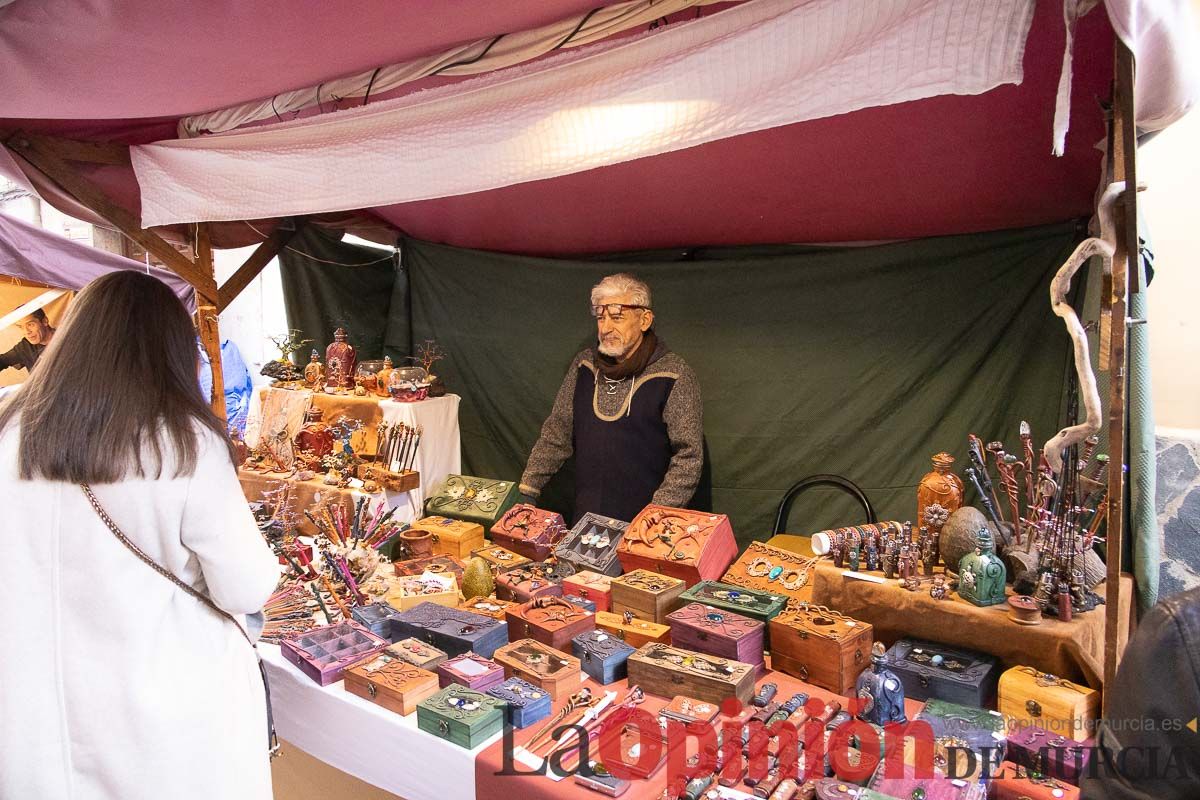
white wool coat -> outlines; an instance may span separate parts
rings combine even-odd
[[[42,480],[20,481],[17,466],[18,427],[14,424],[0,436],[0,571],[6,604],[0,622],[0,800],[116,800],[235,800],[269,800],[272,794],[267,749],[264,694],[254,652],[233,625],[140,561],[105,528],[78,485]],[[204,430],[199,464],[192,476],[136,479],[93,487],[102,505],[127,536],[154,560],[237,616],[259,610],[272,592],[280,570],[250,514],[229,457],[219,437]]]

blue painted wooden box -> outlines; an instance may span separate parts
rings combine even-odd
[[[507,705],[506,715],[510,723],[517,728],[524,728],[548,717],[552,710],[552,698],[548,692],[520,678],[512,677],[487,691],[488,695],[504,701]]]
[[[625,679],[627,675],[626,661],[637,649],[602,629],[595,629],[578,635],[572,639],[572,654],[579,659],[582,670],[594,680],[603,685],[607,685]]]
[[[573,604],[581,607],[593,613],[597,610],[595,602],[586,599],[578,595],[572,595],[563,595],[564,600]]]
[[[496,648],[508,643],[508,628],[504,621],[458,609],[454,609],[430,602],[425,602],[395,616],[392,621],[391,633],[394,640],[412,637],[441,649],[452,657],[472,651],[486,658],[491,658]]]

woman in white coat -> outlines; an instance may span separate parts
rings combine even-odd
[[[80,484],[90,484],[103,508],[131,541],[152,559],[243,622],[242,615],[260,610],[279,578],[278,564],[259,533],[239,487],[228,439],[199,393],[194,332],[187,311],[164,284],[138,272],[118,272],[96,279],[83,290],[26,384],[0,404],[0,569],[8,604],[0,631],[0,800],[186,798],[268,800],[271,796],[264,689],[254,652],[233,624],[144,564],[113,535],[90,505]]]

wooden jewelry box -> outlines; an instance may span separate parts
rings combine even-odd
[[[519,604],[510,601],[502,600],[491,597],[477,597],[459,604],[459,609],[504,621],[506,617],[506,610]]]
[[[456,579],[452,574],[447,576],[440,575],[414,576],[391,576],[388,580],[388,590],[385,596],[386,603],[396,610],[402,612],[426,602],[431,602],[451,608],[457,607],[461,597]]]
[[[437,667],[437,674],[440,686],[442,689],[452,684],[458,684],[483,693],[504,681],[504,668],[492,660],[470,653],[465,654],[448,659]]]
[[[997,711],[963,705],[934,698],[929,700],[914,719],[928,723],[934,736],[934,766],[943,773],[955,775],[967,781],[980,776],[985,759],[983,749],[988,748],[993,769],[997,760],[1005,757],[1007,740],[1003,716]],[[922,748],[915,747],[912,740],[905,740],[905,762],[918,767],[914,760]],[[968,749],[976,754],[975,771],[970,769],[969,756],[963,751]]]
[[[423,603],[394,617],[392,625],[393,639],[412,637],[436,646],[452,657],[472,651],[486,658],[491,657],[497,647],[507,642],[507,628],[499,619],[450,608],[433,603]]]
[[[1007,748],[1007,757],[1017,765],[1058,780],[1076,785],[1087,771],[1090,758],[1095,754],[1095,739],[1089,739],[1079,742],[1036,725],[1014,728],[1010,725],[1008,729]]]
[[[670,630],[669,626],[637,618],[631,610],[620,614],[609,612],[597,612],[596,617],[597,628],[607,631],[619,639],[636,648],[651,642],[668,643],[670,639]]]
[[[552,710],[552,698],[548,692],[519,678],[513,677],[488,690],[487,694],[503,701],[507,704],[506,712],[508,719],[512,726],[519,729],[527,727],[548,717]]]
[[[447,653],[440,649],[412,637],[397,639],[389,650],[393,655],[414,665],[431,672],[436,671],[437,666],[444,662],[449,657]]]
[[[629,685],[637,685],[647,692],[663,697],[672,697],[682,693],[701,701],[719,704],[727,698],[734,697],[746,704],[753,695],[756,669],[754,665],[688,651],[659,643],[642,645],[627,661]]]
[[[738,549],[728,517],[722,514],[713,514],[650,504],[637,515],[626,530],[617,551],[622,568],[626,571],[644,569],[679,578],[691,585],[703,580],[718,579],[736,558]]]
[[[899,677],[904,687],[906,698],[921,700],[936,698],[972,707],[991,707],[995,699],[1000,670],[999,661],[993,656],[916,639],[905,638],[897,641],[886,653],[885,665]]]
[[[1030,770],[1011,761],[1006,761],[995,769],[988,782],[990,789],[989,794],[990,800],[1077,800],[1081,795],[1078,787],[1062,780]]]
[[[502,665],[507,677],[518,677],[548,692],[555,701],[565,698],[578,691],[582,683],[580,660],[532,639],[521,639],[499,648],[494,657],[496,662]]]
[[[683,695],[678,695],[659,711],[659,717],[686,724],[694,722],[709,724],[719,715],[720,709],[716,704],[705,702]]]
[[[620,614],[631,610],[637,617],[661,624],[666,624],[666,615],[675,609],[677,599],[688,587],[682,579],[661,574],[644,569],[638,569],[611,580],[611,609],[613,613]]]
[[[375,703],[397,714],[407,715],[415,711],[418,703],[437,692],[439,688],[438,675],[413,665],[395,653],[392,646],[368,659],[346,669],[344,675],[344,688],[350,693]]]
[[[498,545],[492,545],[479,548],[471,555],[483,558],[494,571],[502,571],[530,563],[531,559]]]
[[[629,523],[588,512],[576,524],[567,536],[555,549],[556,557],[571,564],[576,570],[588,570],[610,576],[620,575],[622,570],[617,554],[617,549]]]
[[[754,665],[757,671],[765,671],[763,639],[764,626],[762,622],[737,614],[698,603],[688,603],[667,616],[673,646]]]
[[[920,774],[915,766],[906,764],[902,765],[902,774],[893,776],[886,770],[882,760],[868,783],[868,788],[879,798],[922,798],[926,800],[985,800],[988,796],[987,784],[980,781],[953,779],[938,773],[924,778],[917,775],[928,775],[928,765]]]
[[[443,689],[418,704],[417,711],[418,728],[421,730],[465,748],[472,749],[499,732],[504,724],[504,701],[455,684]]]
[[[451,474],[425,500],[425,514],[438,515],[477,523],[488,529],[507,512],[517,500],[519,492],[516,483],[486,478]]]
[[[280,643],[282,655],[318,684],[324,686],[342,679],[344,669],[388,647],[391,642],[376,635],[354,621],[344,621],[285,637]]]
[[[695,602],[725,610],[760,621],[765,625],[787,606],[789,599],[786,595],[774,594],[764,591],[740,587],[716,581],[704,581],[687,589],[679,598],[678,603]],[[769,644],[769,630],[764,637],[764,642]]]
[[[464,563],[457,559],[447,555],[438,555],[424,558],[393,562],[393,570],[396,576],[419,576],[427,572],[435,574],[453,574],[456,580],[461,583],[465,567]]]
[[[565,651],[569,649],[571,641],[576,635],[595,628],[595,614],[555,596],[540,596],[526,603],[506,609],[509,642],[529,637],[556,649]]]
[[[563,579],[562,586],[564,594],[573,594],[595,603],[597,611],[603,612],[611,610],[611,587],[612,577],[589,570],[583,570]]]
[[[772,668],[843,696],[854,696],[858,675],[871,664],[871,650],[873,643],[873,626],[822,606],[800,603],[783,611],[768,623],[771,640]]]
[[[575,636],[571,643],[571,650],[574,656],[579,659],[583,671],[599,684],[606,685],[625,679],[627,674],[626,664],[628,657],[635,652],[636,648],[607,632],[594,629]]]
[[[1100,704],[1100,692],[1025,666],[1017,666],[1002,672],[998,682],[997,705],[1011,730],[1037,725],[1056,735],[1076,741],[1084,741],[1094,732]]]
[[[561,596],[565,601],[578,606],[594,614],[596,610],[596,604],[592,601],[577,595],[571,594],[565,594]]]
[[[499,573],[495,577],[497,597],[519,603],[527,602],[533,598],[545,595],[562,596],[562,580],[569,574],[569,567],[547,562],[533,562]]]
[[[723,583],[778,595],[801,601],[811,600],[811,575],[815,568],[813,559],[759,542],[750,542],[746,549],[720,579]]]
[[[390,639],[391,618],[396,614],[396,610],[386,602],[375,602],[362,606],[357,606],[351,609],[351,615],[353,620],[381,638]]]
[[[537,508],[529,504],[521,503],[511,507],[491,528],[490,533],[494,542],[531,560],[541,562],[546,561],[553,552],[555,547],[567,534],[568,530],[561,514]]]
[[[432,536],[433,555],[445,555],[464,560],[471,555],[472,551],[485,546],[484,529],[479,523],[441,516],[427,516],[411,524],[410,530],[429,532]]]

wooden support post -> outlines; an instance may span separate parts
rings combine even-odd
[[[1122,559],[1125,535],[1125,519],[1127,403],[1127,308],[1130,274],[1137,269],[1138,247],[1136,196],[1136,145],[1133,55],[1123,42],[1115,37],[1115,72],[1112,135],[1113,155],[1113,180],[1125,182],[1126,188],[1116,208],[1117,236],[1111,279],[1106,282],[1102,305],[1108,308],[1107,365],[1110,381],[1110,396],[1107,434],[1109,447],[1107,533],[1107,581],[1104,672],[1103,715],[1109,714],[1111,692],[1120,658],[1119,650]]]
[[[286,220],[281,221],[272,233],[247,259],[238,270],[223,283],[218,290],[219,310],[223,312],[230,304],[294,236],[302,229],[306,221],[302,216],[293,220],[291,224]]]
[[[210,402],[214,413],[222,420],[227,419],[227,411],[225,403],[221,351],[221,345],[218,320],[219,310],[212,302],[205,302],[197,292],[197,325],[202,345],[208,355],[211,369],[212,391]],[[210,276],[215,274],[209,227],[207,223],[198,223],[193,241],[197,268],[207,271]]]

